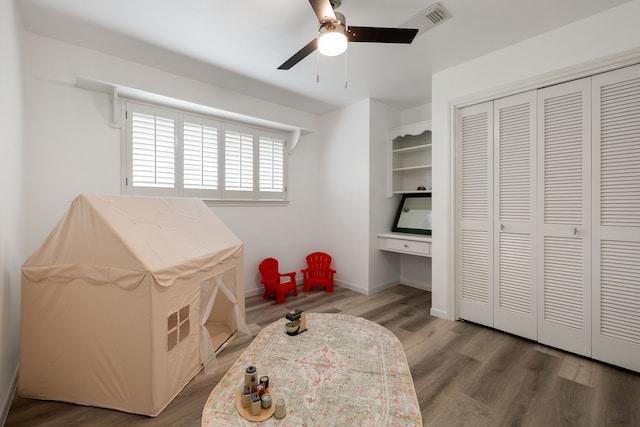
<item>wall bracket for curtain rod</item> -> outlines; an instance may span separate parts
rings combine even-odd
[[[111,105],[111,109],[110,126],[114,128],[121,128],[121,119],[119,95],[118,87],[112,84],[79,76],[76,76],[75,82],[75,86],[85,89],[108,94]]]

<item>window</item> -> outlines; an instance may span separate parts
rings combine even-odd
[[[126,166],[126,175],[124,183],[124,193],[131,194],[182,197],[196,197],[212,200],[287,200],[286,173],[286,140],[284,135],[274,131],[218,120],[213,117],[203,117],[169,109],[126,102],[126,134],[125,138]]]

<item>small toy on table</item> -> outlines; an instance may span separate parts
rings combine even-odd
[[[285,317],[289,322],[285,324],[286,333],[291,336],[297,335],[307,330],[306,323],[306,315],[303,311],[299,309],[294,309],[296,310],[289,311]]]
[[[235,405],[239,415],[248,420],[254,422],[261,422],[266,420],[272,416],[275,410],[275,406],[271,403],[278,400],[276,395],[270,387],[270,380],[268,375],[259,376],[257,370],[256,366],[250,365],[245,370],[242,385],[238,390],[235,401]]]

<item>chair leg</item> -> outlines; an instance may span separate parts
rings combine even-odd
[[[277,304],[283,304],[285,300],[285,293],[286,291],[281,287],[280,287],[276,289],[276,296]]]

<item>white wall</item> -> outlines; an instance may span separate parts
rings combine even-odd
[[[20,294],[20,267],[22,263],[22,223],[21,219],[22,205],[23,114],[21,64],[20,50],[22,33],[22,26],[13,1],[1,1],[0,6],[0,83],[0,128],[2,132],[0,139],[0,369],[0,425],[4,423],[13,395],[16,383],[19,354]]]
[[[382,251],[378,249],[377,235],[382,232],[390,232],[397,207],[397,198],[387,198],[388,157],[389,155],[388,130],[398,126],[401,112],[373,99],[370,103],[369,148],[369,221],[369,294],[396,284],[400,282],[401,264],[401,256],[387,251]]]
[[[432,291],[432,258],[423,257],[408,255],[401,255],[400,272],[401,270],[400,282],[406,285],[425,290]]]
[[[369,285],[369,143],[370,101],[364,100],[339,110],[323,115],[321,119],[321,150],[319,158],[321,173],[320,199],[323,218],[320,227],[323,238],[319,241],[320,249],[333,256],[333,267],[337,270],[336,282],[345,287],[367,293]]]
[[[432,112],[432,103],[427,103],[412,108],[401,111],[400,123],[395,126],[403,126],[410,125],[421,122],[431,120]]]
[[[179,99],[262,119],[313,129],[318,129],[319,117],[290,108],[236,93],[111,56],[26,32],[24,41],[25,79],[25,167],[24,196],[25,243],[23,257],[30,255],[40,244],[64,213],[73,199],[81,192],[118,194],[120,190],[120,130],[110,127],[110,103],[106,95],[74,87],[75,75],[112,82]],[[319,168],[315,161],[318,138],[317,133],[302,137],[290,158],[289,191],[292,201],[288,206],[276,207],[249,206],[212,208],[245,243],[245,286],[248,294],[260,292],[256,279],[257,265],[262,258],[272,256],[280,259],[284,271],[298,270],[304,266],[304,257],[318,237],[317,223],[320,203],[315,189],[319,187]]]
[[[546,79],[552,79],[559,74],[570,77],[572,73],[583,72],[583,66],[596,68],[596,62],[613,55],[625,56],[631,50],[640,48],[640,30],[638,24],[640,13],[640,0],[635,0],[615,8],[495,52],[433,75],[433,117],[433,169],[434,177],[433,226],[438,232],[433,235],[433,259],[432,314],[438,316],[451,319],[455,318],[454,305],[454,261],[452,257],[453,225],[452,151],[452,106],[475,99],[480,99],[491,92],[505,92]]]

